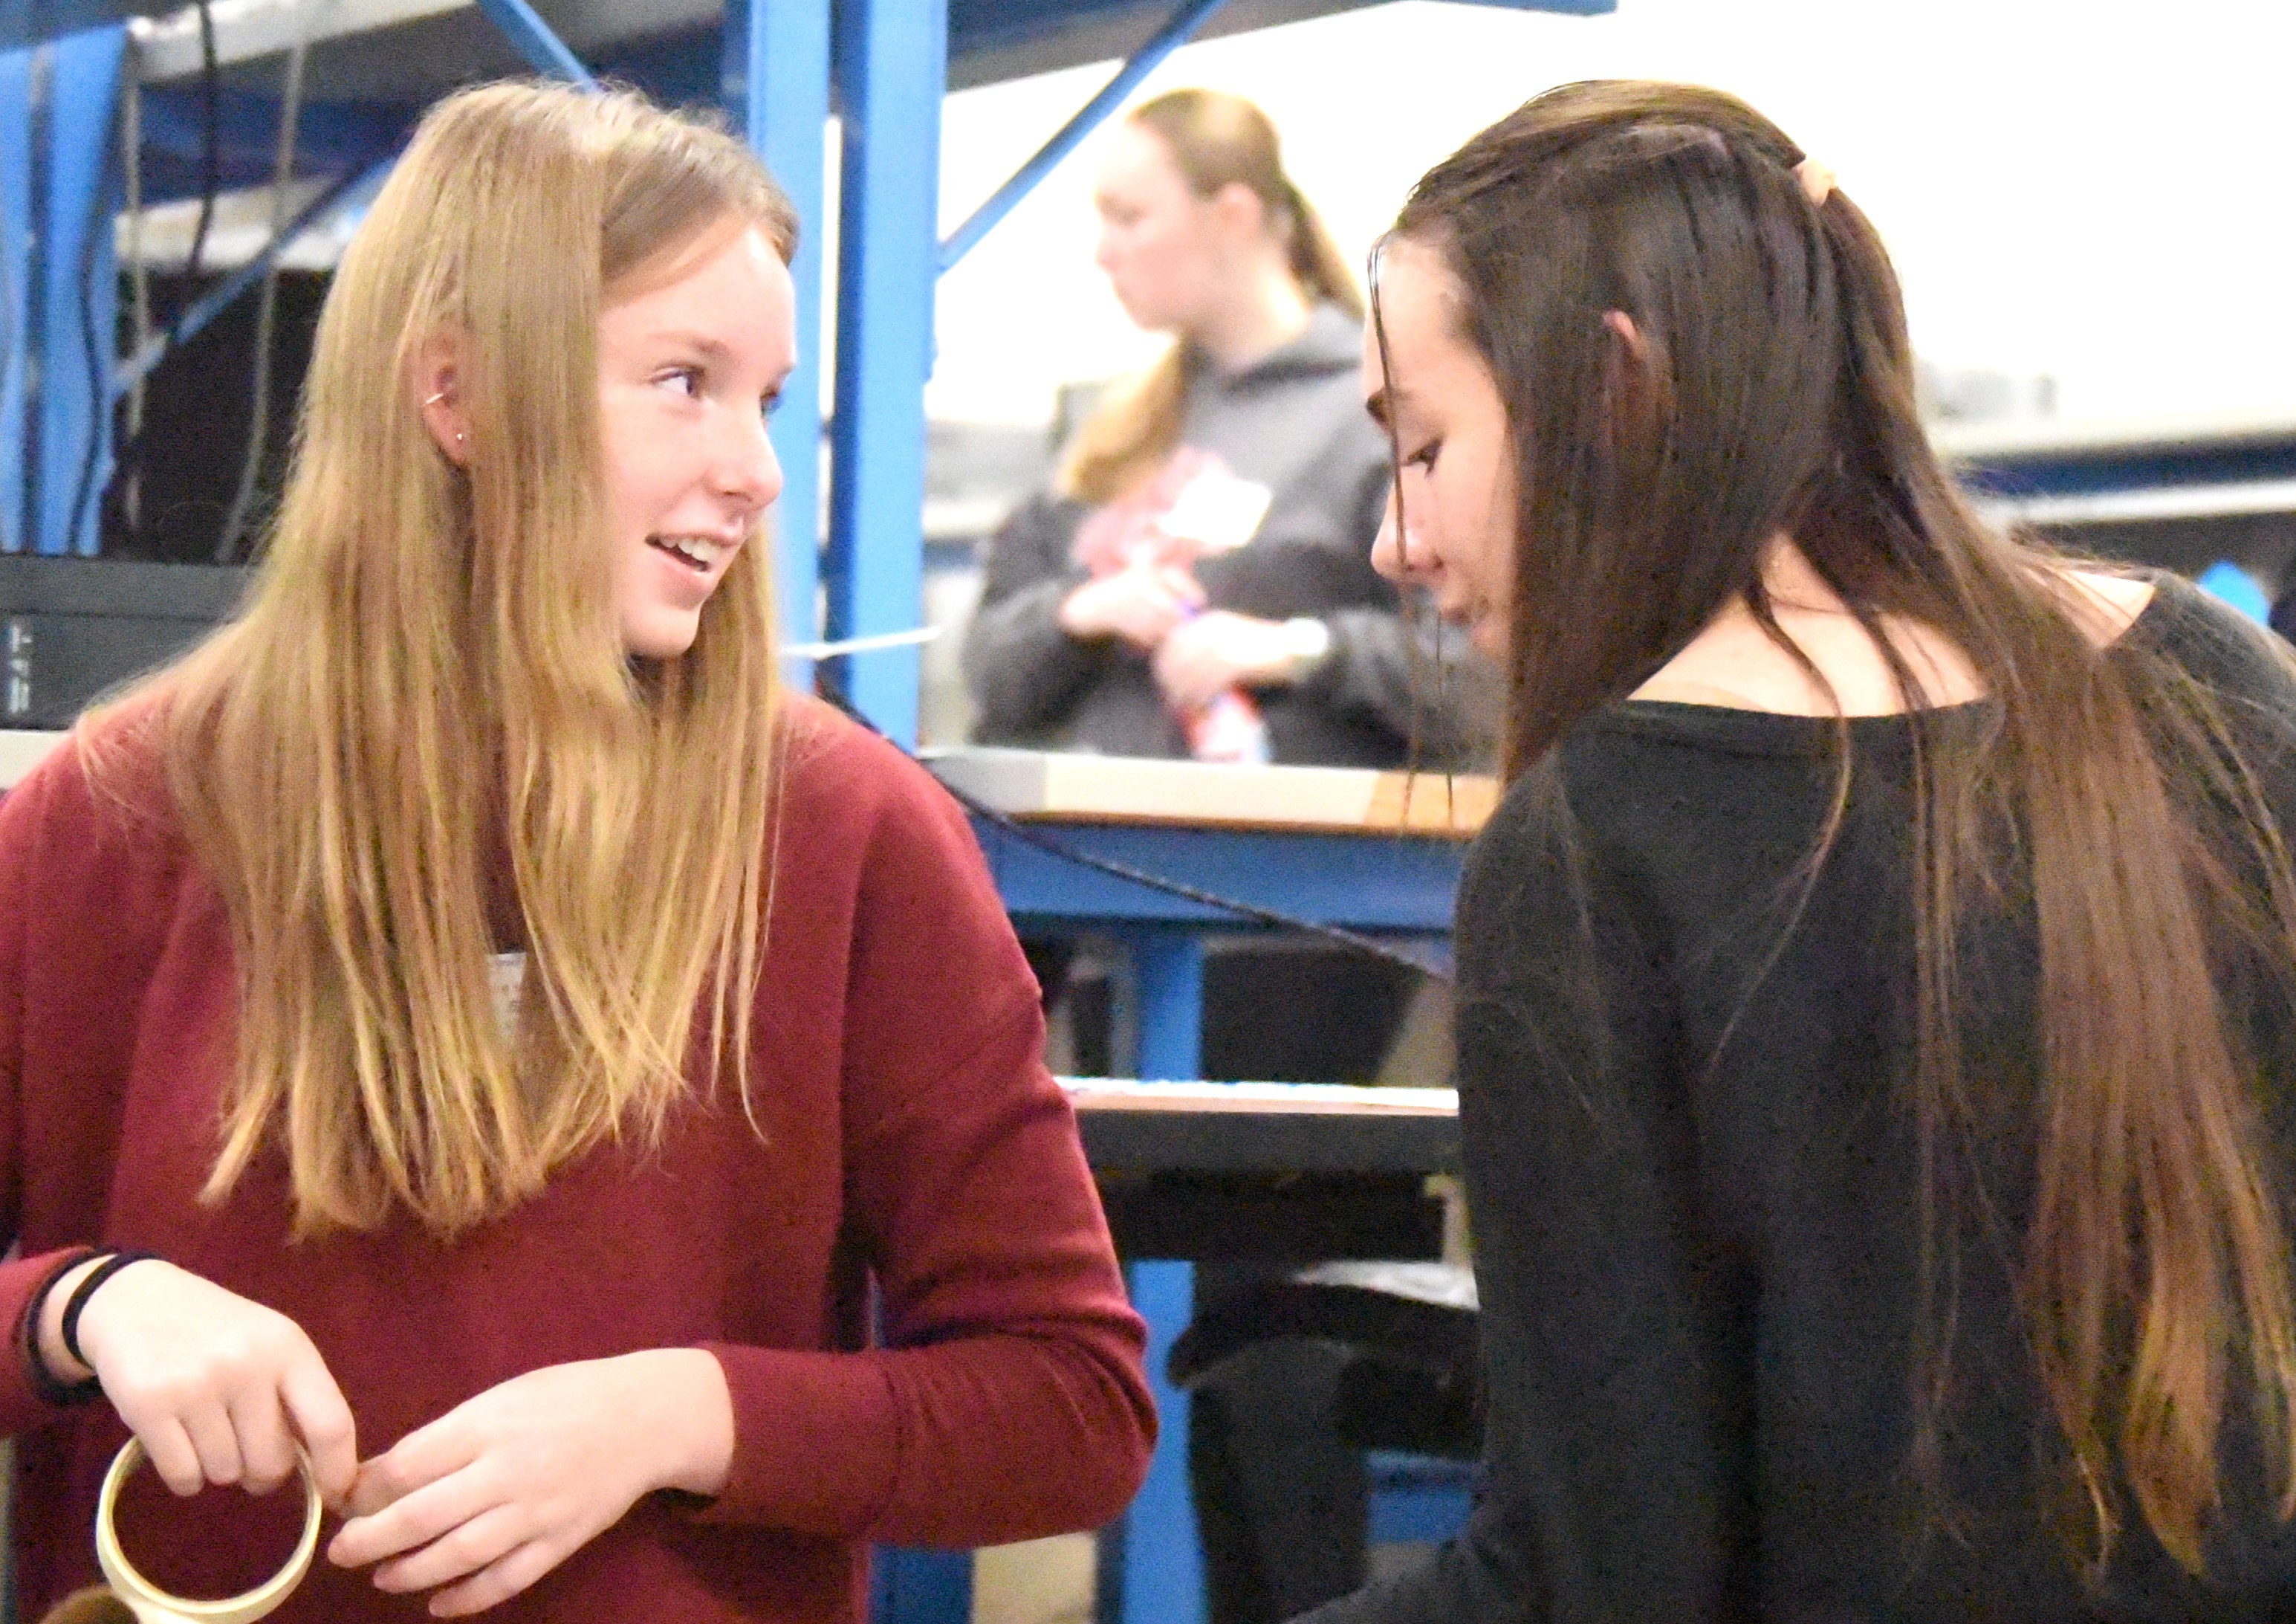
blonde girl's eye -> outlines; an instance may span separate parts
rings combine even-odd
[[[657,381],[690,398],[698,398],[701,392],[701,376],[699,367],[676,367],[661,374]]]

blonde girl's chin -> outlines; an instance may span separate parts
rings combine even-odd
[[[688,615],[664,611],[641,617],[622,628],[626,652],[636,658],[657,660],[676,660],[690,652],[698,635],[699,613]]]

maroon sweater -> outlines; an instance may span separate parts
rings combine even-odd
[[[147,1249],[295,1319],[314,1339],[351,1405],[367,1456],[478,1392],[532,1368],[657,1347],[704,1346],[724,1365],[737,1432],[729,1483],[713,1502],[656,1495],[491,1619],[672,1623],[854,1619],[862,1611],[866,1542],[968,1546],[1092,1527],[1114,1517],[1138,1486],[1155,1425],[1140,1366],[1144,1332],[1128,1306],[1069,1108],[1041,1065],[1037,994],[966,824],[935,784],[894,750],[809,700],[793,702],[784,821],[750,1066],[758,1132],[734,1100],[689,1102],[654,1152],[604,1147],[562,1170],[543,1195],[449,1245],[411,1223],[293,1243],[282,1163],[261,1162],[218,1209],[195,1200],[211,1162],[235,996],[230,930],[216,890],[190,854],[153,763],[130,750],[125,808],[94,794],[73,750],[58,750],[0,806],[0,1213],[22,1256],[0,1267],[0,1325],[19,1327],[14,1356],[0,1359],[0,1431],[18,1436],[16,1553],[26,1618],[94,1574],[90,1531],[98,1482],[125,1431],[105,1404],[64,1412],[42,1402],[23,1357],[22,1314],[39,1288],[86,1245]],[[180,1595],[230,1595],[259,1581],[290,1547],[300,1497],[216,1489],[176,1501],[146,1472],[119,1523],[131,1557]],[[421,1597],[390,1597],[322,1561],[276,1619],[344,1624],[424,1617]],[[866,1348],[866,1277],[882,1341]]]

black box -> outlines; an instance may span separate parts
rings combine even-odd
[[[19,554],[0,554],[0,726],[19,729],[67,728],[88,702],[168,662],[236,611],[252,571],[244,568]]]

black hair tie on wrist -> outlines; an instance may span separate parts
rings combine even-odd
[[[83,1250],[51,1274],[28,1303],[20,1329],[20,1340],[33,1390],[44,1403],[59,1407],[70,1407],[85,1402],[100,1393],[100,1386],[92,1376],[75,1383],[62,1382],[50,1369],[39,1349],[39,1331],[47,1301],[64,1277],[101,1255],[92,1250]]]
[[[62,1318],[61,1339],[66,1350],[77,1363],[92,1370],[94,1366],[80,1349],[78,1335],[79,1318],[96,1291],[123,1268],[140,1261],[160,1260],[156,1254],[144,1251],[125,1251],[113,1253],[84,1275],[68,1300]]]

